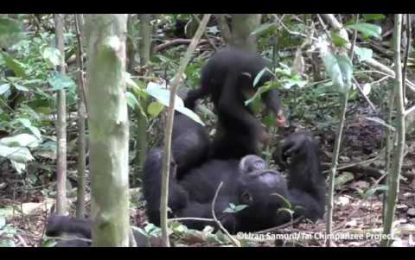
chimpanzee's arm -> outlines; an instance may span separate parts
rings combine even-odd
[[[184,99],[184,103],[185,107],[190,108],[188,109],[194,110],[196,103],[197,100],[203,98],[209,94],[208,90],[210,90],[206,87],[201,86],[200,88],[192,90],[190,90],[187,94],[186,98]]]
[[[259,133],[260,126],[257,120],[253,115],[249,113],[247,109],[242,102],[245,102],[241,97],[241,90],[238,85],[238,74],[234,72],[235,73],[230,73],[226,76],[224,84],[218,105],[218,115],[221,116],[236,128],[240,125],[245,128],[252,133]]]
[[[291,161],[288,168],[289,173],[288,177],[289,199],[292,204],[298,208],[295,211],[296,215],[303,215],[311,220],[315,220],[319,218],[324,214],[325,196],[325,181],[322,175],[320,162],[317,145],[311,137],[302,133],[295,133],[286,138],[281,148],[283,160],[291,156]]]
[[[172,141],[172,155],[177,165],[177,179],[180,179],[186,171],[196,166],[205,160],[208,155],[210,143],[209,136],[205,128],[185,115],[176,112],[175,116],[175,120],[173,128]]]
[[[78,219],[67,216],[63,216],[53,215],[48,220],[46,226],[46,235],[54,237],[57,236],[61,236],[62,234],[66,234],[79,235],[83,238],[91,239],[91,226],[92,224],[90,220],[86,219]]]
[[[143,191],[144,197],[147,203],[147,212],[150,222],[159,225],[160,210],[161,187],[162,168],[163,152],[160,148],[156,148],[149,151],[148,155],[143,168]],[[176,166],[172,165],[170,174],[169,185],[169,199],[168,204],[173,212],[186,206],[188,201],[188,194],[177,182],[175,178],[175,170]]]
[[[281,107],[281,102],[278,90],[274,89],[272,89],[262,94],[261,98],[265,104],[267,110],[271,110],[275,115],[278,115],[280,113]]]
[[[201,230],[208,225],[216,227],[215,221],[213,221],[212,210],[212,203],[206,203],[190,202],[187,207],[180,211],[179,217],[199,218],[212,219],[212,221],[188,220],[184,220],[181,222],[189,228]],[[225,198],[218,198],[215,204],[215,212],[216,216],[223,226],[227,230],[232,233],[237,227],[237,221],[235,215],[230,213],[226,213],[222,212],[229,206],[229,201]]]

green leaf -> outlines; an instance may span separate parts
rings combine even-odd
[[[362,91],[365,96],[366,94],[366,96],[370,94],[371,90],[371,84],[369,83],[365,83],[362,87]]]
[[[127,91],[126,95],[127,99],[127,104],[128,104],[130,108],[134,109],[139,106],[139,103],[137,99],[132,93]]]
[[[298,88],[303,88],[308,82],[309,81],[298,79],[300,78],[291,78],[287,79],[284,79],[283,82],[283,88],[286,89],[290,89],[295,86],[300,87]]]
[[[352,173],[348,172],[345,172],[336,177],[335,184],[336,187],[339,187],[350,181],[352,181],[354,179],[354,175]]]
[[[147,110],[148,114],[150,115],[154,118],[156,117],[163,111],[164,107],[161,103],[157,102],[152,102],[148,105]]]
[[[356,46],[355,45],[354,52],[357,56],[359,62],[360,62],[371,59],[373,55],[373,50],[368,48],[361,47]]]
[[[24,64],[13,58],[7,53],[5,52],[1,52],[2,55],[5,63],[6,67],[10,69],[14,72],[17,77],[26,77],[25,67]]]
[[[259,99],[262,94],[268,90],[269,89],[265,86],[263,86],[259,88],[258,89],[253,96],[244,102],[245,106],[247,106]]]
[[[348,28],[356,30],[363,34],[364,37],[374,37],[380,39],[381,39],[382,28],[379,26],[373,24],[367,23],[354,23],[356,24],[352,24],[345,26]]]
[[[26,87],[18,84],[13,84],[13,88],[14,86],[17,90],[25,92],[27,92],[30,90]]]
[[[271,115],[273,114],[269,114],[267,115],[263,118],[262,122],[268,127],[274,126],[276,124],[276,120],[275,116]]]
[[[2,229],[6,224],[6,218],[5,217],[0,215],[0,229]]]
[[[209,34],[213,34],[215,35],[219,33],[220,31],[217,26],[210,26],[212,27],[207,27],[206,30]]]
[[[10,84],[7,83],[5,84],[0,85],[0,95],[1,95],[7,92],[7,90],[8,92],[10,88]]]
[[[5,48],[6,48],[16,43],[22,38],[23,34],[22,26],[18,20],[13,19],[6,17],[0,17],[0,47]]]
[[[381,14],[363,14],[363,19],[366,21],[372,21],[383,20],[385,19],[385,15]]]
[[[276,28],[276,24],[274,23],[267,23],[263,24],[258,27],[252,32],[251,33],[252,36],[259,35],[267,31],[268,31],[268,29],[272,28]]]
[[[27,134],[23,133],[25,134],[14,135],[16,136],[7,137],[0,139],[0,143],[9,147],[25,147],[34,148],[38,146],[39,144],[39,139],[33,135]]]
[[[164,106],[169,107],[169,105],[170,91],[164,87],[165,86],[153,82],[149,82],[147,86],[146,91],[149,95],[157,99],[157,101],[164,105]],[[187,116],[198,123],[204,126],[203,122],[196,113],[189,109],[185,107],[183,101],[180,97],[176,95],[175,101],[175,105],[174,109],[179,112]]]
[[[376,191],[386,191],[384,192],[388,191],[388,186],[386,185],[379,185],[379,186],[372,188],[371,188],[365,193],[365,197],[368,198],[373,196]]]
[[[277,211],[277,213],[286,212],[290,215],[291,215],[295,212],[291,209],[287,208],[279,208]]]
[[[338,33],[334,32],[331,32],[331,38],[334,45],[338,47],[345,47],[348,42],[347,40],[342,37]]]
[[[352,64],[348,56],[344,54],[336,55],[331,54],[333,53],[328,52],[322,57],[325,68],[328,74],[332,81],[334,86],[335,86],[343,93],[347,93],[351,86],[351,81],[353,69]]]
[[[242,205],[244,204],[239,205],[235,205],[231,203],[230,202],[229,207],[228,207],[222,212],[227,213],[235,213],[239,212],[248,207],[247,205]]]
[[[0,143],[0,156],[3,157],[7,158],[18,163],[25,163],[34,159],[30,152],[28,148],[24,147],[10,147]]]
[[[270,194],[277,197],[282,200],[282,201],[285,205],[282,207],[291,208],[292,208],[292,206],[288,199],[281,195],[282,194],[276,193],[272,193],[274,194]]]
[[[75,83],[69,76],[58,73],[54,73],[53,76],[48,79],[48,81],[51,86],[53,91],[55,91],[63,89],[75,89],[76,85]]]
[[[39,129],[31,124],[30,120],[26,118],[19,118],[18,121],[25,127],[31,131],[34,135],[36,137],[39,139],[41,139],[41,134]]]
[[[130,74],[128,72],[124,72],[124,78],[126,82],[127,88],[129,88],[133,90],[134,94],[135,94],[141,97],[147,97],[147,94],[145,90],[141,87],[132,79]]]
[[[26,168],[26,163],[24,162],[19,162],[14,159],[9,159],[11,160],[11,164],[13,168],[17,171],[18,174],[20,174],[24,172]]]
[[[246,205],[239,205],[235,207],[235,212],[237,212],[241,211],[249,206]]]
[[[272,74],[272,72],[267,68],[265,68],[261,70],[256,76],[253,82],[253,86],[256,87],[256,86],[261,79],[264,73],[267,72]]]
[[[60,52],[59,49],[52,47],[47,47],[43,49],[42,55],[43,59],[47,62],[50,67],[53,68],[59,65],[60,65],[61,60],[61,56],[62,57]]]

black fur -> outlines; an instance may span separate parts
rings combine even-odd
[[[213,142],[211,154],[212,158],[223,159],[239,159],[244,156],[250,154],[258,154],[258,146],[259,142],[266,138],[266,133],[260,123],[254,116],[252,112],[244,103],[246,100],[246,93],[252,94],[257,89],[272,78],[271,73],[264,72],[255,89],[253,85],[255,77],[267,66],[266,61],[259,55],[234,48],[226,48],[217,52],[207,63],[202,69],[201,82],[200,88],[189,92],[185,100],[185,106],[193,110],[197,100],[204,97],[209,96],[214,104],[218,115],[218,132]],[[280,114],[280,98],[277,90],[270,90],[263,94],[262,97],[268,110],[272,112],[276,115]]]
[[[176,111],[173,127],[172,138],[172,154],[174,154],[174,160],[177,166],[178,179],[181,179],[181,175],[185,173],[190,169],[199,165],[207,159],[209,150],[210,140],[205,128],[188,117]]]
[[[186,206],[188,202],[188,193],[179,185],[174,180],[179,180],[183,178],[191,168],[197,167],[207,160],[210,142],[209,137],[204,127],[186,116],[176,112],[173,128],[172,139],[172,156],[169,187],[170,192],[176,195],[169,197],[169,204],[174,212]],[[159,213],[161,190],[161,177],[154,177],[153,174],[143,174],[143,193],[148,205],[147,209],[147,213],[150,218],[157,223],[159,222]],[[160,149],[151,149],[144,164],[144,172],[157,174],[161,173],[162,168],[163,154]]]
[[[287,222],[290,218],[287,212],[277,210],[287,205],[282,197],[288,199],[295,210],[294,217],[301,216],[314,220],[322,217],[324,210],[324,194],[325,186],[324,179],[321,174],[317,147],[312,138],[304,134],[293,134],[284,141],[281,149],[283,160],[291,157],[291,163],[288,163],[288,184],[282,175],[277,171],[266,169],[266,163],[258,157],[243,158],[242,160],[209,160],[199,167],[191,169],[180,181],[171,175],[170,181],[169,206],[172,211],[172,216],[183,217],[212,218],[211,209],[214,195],[220,183],[223,182],[223,186],[218,195],[215,209],[215,213],[222,223],[230,232],[247,231],[254,231],[271,227]],[[143,186],[150,222],[159,225],[159,209],[161,174],[161,159],[163,153],[161,149],[153,148],[144,167],[144,178]],[[249,205],[248,207],[237,213],[225,213],[224,210],[229,207],[229,203]],[[200,229],[208,223],[197,221],[182,221],[190,227]]]
[[[46,235],[52,237],[62,237],[68,235],[72,237],[68,239],[57,240],[55,247],[90,247],[92,243],[91,239],[92,235],[92,221],[88,219],[79,219],[67,216],[51,215],[53,216],[49,217],[46,225]],[[141,247],[145,247],[149,246],[150,242],[148,238],[144,235],[134,229],[133,230],[133,235],[136,242],[137,246]]]

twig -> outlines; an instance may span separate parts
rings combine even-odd
[[[21,235],[17,234],[16,236],[21,244],[24,246],[22,247],[28,247],[27,243],[26,242]]]
[[[354,30],[353,36],[352,43],[350,50],[349,57],[350,55],[350,59],[353,63],[354,54],[354,50],[357,38],[357,30]],[[356,25],[359,21],[359,14],[356,14],[356,19],[355,23]]]
[[[317,38],[313,37],[313,36],[298,32],[293,31],[288,28],[282,21],[285,15],[281,15],[283,16],[280,18],[275,14],[274,13],[274,17],[282,28],[286,30],[289,34],[297,36],[301,36],[305,38],[314,39],[312,40],[317,40]]]
[[[78,18],[79,18],[77,14],[75,14],[75,24],[78,52],[77,58],[79,73],[80,73],[79,82],[79,86],[81,90],[80,92],[82,96],[81,97],[83,101],[85,108],[85,112],[87,115],[88,111],[86,101],[85,79],[84,72],[84,62],[82,57],[86,56],[85,55],[83,51],[82,44],[82,39],[80,29],[80,22]]]
[[[383,81],[384,81],[392,77],[388,75],[387,75],[383,77],[378,80],[376,80],[372,82],[371,81],[371,85],[379,84]]]
[[[76,240],[78,240],[86,242],[92,243],[92,239],[85,238],[79,237],[69,237],[60,236],[56,237],[52,237],[55,239],[63,241]]]
[[[211,39],[208,35],[205,29],[204,31],[204,35],[206,38],[206,39],[214,50],[216,51],[218,49]],[[198,15],[193,14],[192,16],[196,19],[199,24],[200,24],[201,21],[200,20],[197,16]]]
[[[178,218],[172,218],[168,219],[169,223],[171,221],[175,221],[190,220],[206,222],[211,222],[215,220],[212,218],[204,218],[188,217],[180,217]]]
[[[356,166],[352,166],[344,168],[340,170],[338,168],[338,171],[346,171],[354,173],[362,173],[373,177],[378,178],[384,175],[384,172],[374,167],[368,166],[354,165]]]
[[[363,161],[350,163],[341,165],[337,167],[337,170],[344,170],[355,167],[365,167],[364,165],[370,164],[371,163],[377,160],[379,160],[382,155],[382,153],[379,153],[379,155],[373,158]],[[322,172],[324,173],[328,173],[329,171],[330,170],[326,170]],[[322,166],[326,166],[331,164],[326,163],[328,164],[322,164]]]
[[[352,79],[356,86],[359,91],[363,97],[369,105],[374,112],[377,112],[377,110],[375,106],[374,105],[363,91],[363,90],[360,85],[359,83],[353,75]]]
[[[218,226],[225,234],[231,241],[235,246],[240,247],[241,247],[240,242],[236,239],[226,230],[222,224],[217,218],[215,212],[215,208],[216,202],[219,192],[223,185],[223,182],[221,182],[218,187],[215,193],[212,203],[212,215],[214,220]]]
[[[226,18],[224,14],[219,14],[215,16],[218,22],[218,26],[221,32],[221,34],[226,43],[229,44],[232,42],[231,31],[227,23]]]
[[[78,134],[79,132],[78,141],[78,166],[77,170],[78,182],[76,214],[78,218],[83,218],[85,214],[85,180],[86,160],[85,156],[86,148],[86,139],[85,132],[86,126],[87,108],[86,99],[84,71],[84,65],[82,57],[83,55],[82,43],[82,39],[80,29],[80,14],[75,14],[75,20],[76,34],[78,46],[78,52],[76,56],[77,65],[79,70],[79,78],[78,76],[79,84],[78,93],[79,97],[78,104]]]
[[[410,107],[412,108],[407,109],[404,113],[405,116],[407,116],[411,113],[415,111],[415,106]]]
[[[171,40],[164,43],[156,46],[155,48],[154,46],[154,52],[160,52],[167,48],[178,45],[185,44],[190,44],[192,41],[192,39],[173,39],[175,40]],[[202,44],[209,43],[209,41],[207,40],[201,39],[198,44]]]
[[[410,14],[406,14],[406,22],[407,20],[406,27],[406,38],[407,38],[403,64],[402,75],[402,79],[404,83],[406,79],[407,70],[407,66],[408,62],[409,52],[411,44],[411,23]],[[405,99],[406,95],[406,88],[403,88],[403,96]]]
[[[402,22],[402,14],[394,14],[394,25],[393,42],[395,65],[395,90],[397,101],[397,110],[396,123],[397,135],[393,151],[393,160],[391,163],[390,172],[388,172],[388,188],[385,207],[386,207],[385,213],[383,234],[390,236],[393,234],[393,222],[395,215],[397,198],[399,193],[400,176],[402,167],[405,149],[405,121],[404,114],[405,110],[404,106],[403,85],[402,75],[401,52]],[[381,246],[386,246],[390,245],[392,237],[386,237],[381,239]]]
[[[293,220],[278,226],[263,230],[257,232],[255,233],[261,234],[271,232],[277,231],[277,230],[286,228],[287,227],[297,223],[301,221],[305,217],[299,217]]]
[[[168,184],[170,171],[171,151],[171,137],[174,119],[175,98],[178,86],[185,69],[191,58],[192,54],[196,47],[203,33],[211,15],[206,13],[203,18],[181,62],[177,72],[171,85],[169,101],[169,106],[167,110],[167,121],[164,136],[164,144],[165,146],[162,164],[162,179],[160,205],[160,216],[162,239],[164,246],[170,247],[170,243],[168,235],[167,217],[168,207],[168,201],[169,189]]]

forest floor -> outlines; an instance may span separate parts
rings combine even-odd
[[[356,246],[378,246],[382,229],[382,199],[380,192],[382,185],[382,171],[384,162],[381,151],[384,141],[384,134],[380,125],[365,119],[368,110],[359,108],[347,120],[339,166],[340,171],[337,178],[334,202],[333,230],[335,235],[332,245],[349,247]],[[29,181],[3,168],[0,178],[0,242],[0,246],[8,245],[7,241],[17,246],[45,246],[45,239],[44,232],[46,219],[55,201],[44,194],[45,186],[49,189],[52,184],[45,181],[44,185],[29,189],[25,188]],[[408,140],[396,213],[395,224],[397,235],[400,239],[396,240],[394,246],[415,246],[412,236],[415,232],[415,140]],[[326,226],[324,221],[320,220],[316,223],[290,223],[283,228],[263,233],[263,235],[253,234],[246,234],[241,240],[243,246],[325,246],[324,234]],[[220,239],[208,239],[205,232],[190,232],[186,235],[180,235],[174,243],[175,246],[228,246],[229,244]],[[317,133],[322,149],[322,159],[324,171],[327,177],[335,135],[335,130],[323,131],[314,128],[313,132]],[[134,225],[142,227],[145,221],[145,213],[143,209],[131,210],[131,218]],[[2,215],[6,221],[1,221]]]

